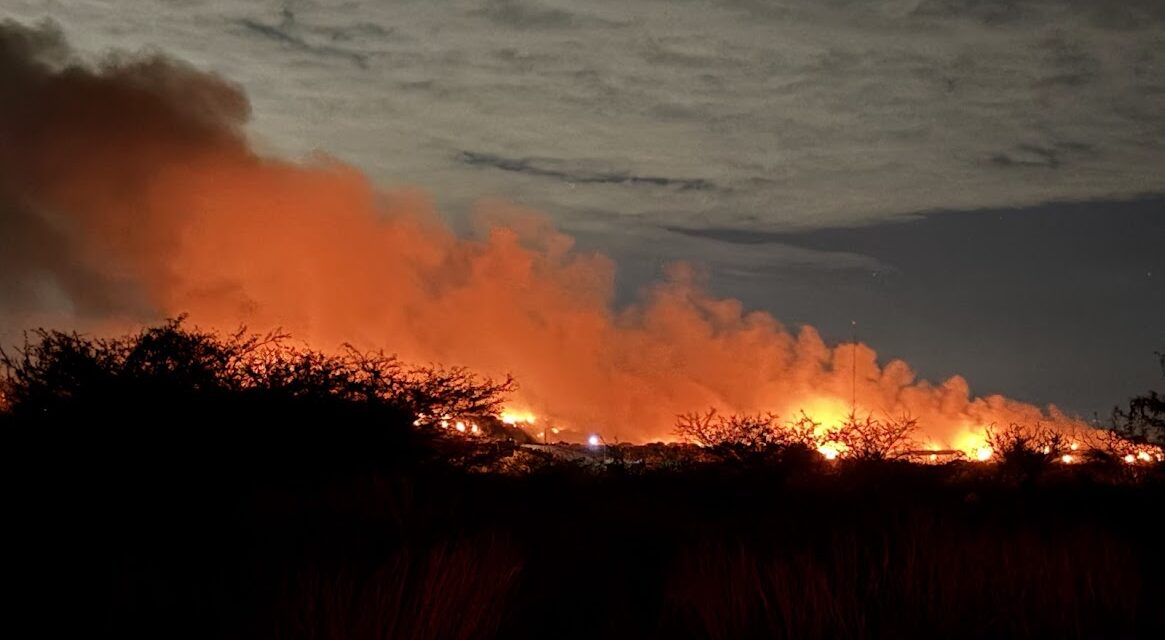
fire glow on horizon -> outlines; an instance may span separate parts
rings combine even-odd
[[[961,439],[963,449],[944,449],[932,442],[914,453],[914,459],[922,462],[937,463],[959,458],[980,463],[993,462],[997,454],[988,442],[987,428],[978,433],[966,432]],[[536,427],[539,418],[527,410],[504,409],[496,419],[510,429],[520,430],[534,438],[547,443],[547,431],[555,434],[578,433],[568,427],[548,426],[543,419],[541,427]],[[448,415],[434,419],[422,418],[413,424],[420,426],[434,426],[468,437],[498,437],[496,433],[491,436],[471,418],[459,419]],[[1129,452],[1115,455],[1120,460],[1130,465],[1165,462],[1165,451],[1154,445],[1120,441]],[[1103,440],[1084,445],[1080,440],[1068,440],[1061,454],[1057,454],[1056,461],[1068,465],[1079,463],[1088,451],[1106,451]],[[843,443],[825,439],[815,450],[826,460],[832,461],[847,457],[848,449]],[[578,436],[574,440],[558,441],[567,444],[585,444],[593,450],[606,443],[598,433],[592,433],[584,437]],[[1044,446],[1041,450],[1044,455],[1052,455],[1051,447]],[[822,423],[820,434],[824,434],[828,423]],[[1091,433],[1082,431],[1081,436],[1087,440]],[[818,407],[831,405],[827,403],[817,403]],[[1107,451],[1113,453],[1110,446]]]

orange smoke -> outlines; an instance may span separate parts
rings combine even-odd
[[[1083,425],[1064,416],[1000,397],[972,398],[967,383],[957,376],[937,386],[919,380],[901,360],[879,365],[873,350],[863,345],[827,346],[811,327],[792,334],[766,313],[745,310],[737,300],[717,298],[704,290],[691,268],[676,264],[630,308],[612,308],[614,264],[603,255],[576,251],[572,240],[535,213],[494,201],[479,206],[476,235],[463,239],[449,230],[424,194],[408,190],[380,191],[355,169],[324,157],[296,164],[252,152],[242,132],[249,109],[240,91],[218,78],[161,58],[109,60],[96,69],[77,64],[51,29],[31,30],[9,24],[0,29],[0,139],[11,141],[0,148],[0,206],[5,207],[3,230],[40,241],[45,250],[26,260],[0,263],[0,286],[28,292],[50,287],[70,303],[60,312],[87,326],[108,326],[186,312],[203,327],[266,329],[278,326],[318,346],[352,344],[396,352],[407,360],[463,364],[488,375],[514,374],[522,386],[513,406],[523,415],[620,440],[666,439],[678,413],[713,406],[724,412],[773,411],[788,417],[803,409],[821,422],[835,421],[848,413],[852,394],[859,412],[917,417],[929,444],[972,451],[982,445],[981,429],[990,424],[1049,422],[1069,430]],[[22,310],[44,317],[46,304],[27,293]]]

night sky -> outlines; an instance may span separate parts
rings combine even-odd
[[[7,0],[0,15],[28,25],[51,18],[83,55],[114,49],[161,51],[239,84],[251,102],[247,136],[260,151],[296,157],[322,152],[357,166],[386,188],[420,187],[456,228],[465,228],[475,201],[498,197],[545,213],[582,248],[601,251],[615,259],[618,305],[659,276],[666,263],[681,259],[697,265],[712,292],[773,313],[786,326],[815,325],[828,341],[849,340],[853,329],[884,358],[904,358],[926,379],[964,374],[976,393],[999,393],[1037,404],[1052,403],[1088,418],[1161,383],[1155,351],[1165,349],[1165,6],[1156,0],[1044,0],[616,1],[581,4],[540,0],[373,2]],[[0,298],[3,315],[20,318],[18,297]]]

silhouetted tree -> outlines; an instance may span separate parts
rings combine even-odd
[[[901,458],[917,446],[911,436],[918,428],[917,420],[909,416],[892,419],[879,420],[868,414],[863,418],[858,418],[855,412],[851,412],[842,424],[829,429],[825,438],[827,442],[839,444],[840,455],[847,458],[862,460],[881,460]]]
[[[678,416],[674,432],[679,436],[691,442],[707,448],[719,448],[724,447],[743,450],[760,450],[768,446],[772,441],[775,433],[774,424],[776,417],[772,414],[743,415],[721,415],[715,408],[710,408],[706,413],[689,413]]]
[[[364,354],[350,347],[336,355],[294,346],[282,333],[221,335],[187,327],[179,318],[125,337],[101,338],[49,330],[33,331],[16,352],[0,351],[0,384],[5,396],[0,418],[10,445],[20,438],[24,447],[57,461],[67,454],[73,466],[103,464],[153,468],[152,473],[165,473],[194,464],[260,475],[265,467],[283,474],[364,468],[393,460],[420,460],[434,456],[435,430],[415,428],[420,416],[469,413],[494,416],[515,384],[510,378],[498,383],[458,367],[413,366],[381,353]]]
[[[815,432],[818,425],[803,414],[798,420],[782,424],[776,414],[770,413],[722,415],[712,408],[703,413],[689,413],[678,416],[674,433],[687,441],[705,448],[721,456],[738,459],[753,458],[795,449],[813,449],[819,444]]]
[[[1006,474],[1023,481],[1033,480],[1042,474],[1050,464],[1057,461],[1072,451],[1070,441],[1064,434],[1038,424],[1032,427],[1013,423],[1000,430],[993,425],[986,428],[985,433],[986,443],[990,448],[997,463]]]
[[[1115,429],[1124,437],[1140,442],[1150,442],[1158,444],[1165,444],[1165,394],[1151,390],[1145,394],[1133,398],[1129,401],[1127,409],[1115,408],[1113,418]],[[1163,380],[1165,380],[1165,351],[1156,353],[1161,367]]]
[[[264,393],[281,397],[322,398],[389,405],[416,415],[497,415],[505,398],[517,386],[511,377],[499,382],[479,377],[463,367],[413,366],[381,352],[364,353],[348,346],[338,356],[292,345],[285,333],[248,334],[243,330],[225,336],[185,327],[182,316],[131,336],[107,339],[57,331],[36,330],[14,354],[0,349],[4,399],[8,412],[41,415],[62,410],[71,403],[123,396],[128,390],[145,401],[159,393]]]

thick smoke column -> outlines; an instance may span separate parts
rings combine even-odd
[[[0,321],[11,327],[43,322],[104,329],[189,311],[194,323],[228,329],[281,327],[322,348],[347,342],[396,352],[406,359],[464,364],[492,376],[512,372],[521,383],[518,405],[580,429],[597,429],[625,440],[666,437],[677,413],[715,405],[724,411],[773,410],[789,417],[802,408],[821,419],[836,419],[849,408],[856,357],[856,398],[860,411],[914,415],[934,444],[967,448],[984,425],[1054,420],[1069,428],[1073,422],[1000,397],[971,399],[967,384],[957,376],[936,387],[918,380],[903,361],[879,367],[873,351],[865,346],[827,347],[811,327],[791,335],[774,318],[704,292],[691,270],[679,264],[630,308],[613,310],[613,264],[604,256],[580,252],[540,216],[497,202],[480,207],[478,236],[462,239],[449,230],[423,194],[408,191],[380,192],[355,169],[325,158],[299,163],[260,156],[249,147],[243,131],[250,108],[239,87],[160,56],[113,56],[94,66],[80,63],[51,24],[32,29],[10,22],[0,27]]]

